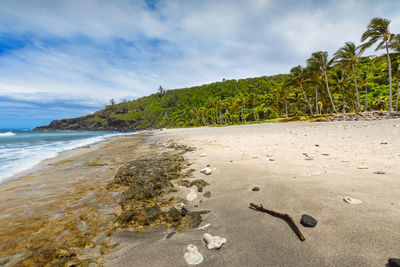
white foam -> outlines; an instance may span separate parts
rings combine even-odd
[[[6,137],[13,136],[16,134],[11,132],[10,132],[6,132],[4,133],[0,133],[0,137]]]

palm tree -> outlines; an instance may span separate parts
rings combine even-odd
[[[368,111],[368,97],[367,99],[368,93],[368,86],[367,84],[372,77],[373,77],[369,70],[367,69],[363,70],[360,76],[360,88],[366,87],[365,88],[365,104],[364,111]]]
[[[360,45],[362,51],[370,47],[376,43],[376,42],[380,41],[376,48],[375,47],[375,51],[382,49],[386,49],[386,53],[387,57],[389,72],[389,111],[393,111],[392,98],[392,78],[391,63],[390,59],[389,50],[391,43],[395,36],[394,34],[390,33],[389,28],[390,20],[385,19],[377,17],[372,19],[368,26],[367,30],[364,32],[361,38],[361,42],[367,41]]]
[[[285,108],[285,116],[287,119],[288,115],[288,100],[293,98],[293,89],[292,85],[288,82],[290,80],[284,80],[282,84],[281,88],[279,92],[280,100],[281,98],[284,102]]]
[[[351,67],[353,75],[355,87],[356,96],[358,112],[361,111],[359,98],[359,94],[357,86],[357,82],[355,68],[355,64],[358,60],[360,55],[361,55],[361,50],[360,48],[355,46],[356,45],[352,42],[346,42],[344,46],[341,48],[334,54],[334,58],[338,65],[342,65]]]
[[[294,85],[300,86],[301,89],[305,100],[307,102],[309,109],[311,117],[313,114],[312,108],[310,104],[304,89],[304,85],[308,83],[309,83],[309,81],[306,69],[299,65],[291,69],[290,72],[292,76],[290,80],[288,80],[288,84],[295,86]]]
[[[333,62],[333,60],[328,60],[328,52],[324,51],[320,51],[312,53],[311,57],[307,61],[307,65],[310,69],[321,72],[324,74],[326,87],[332,107],[334,112],[337,113],[329,88],[328,81],[327,72],[328,68],[330,68]]]
[[[396,78],[397,85],[396,96],[395,111],[398,111],[398,107],[399,93],[399,87],[400,71],[400,61],[398,61],[394,64],[393,69],[393,73]]]
[[[345,105],[345,87],[347,87],[348,83],[348,75],[346,71],[340,69],[336,71],[333,76],[334,85],[341,90],[342,94],[343,112],[344,113],[346,112]]]

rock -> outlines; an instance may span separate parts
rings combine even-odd
[[[315,227],[317,223],[317,220],[311,216],[310,216],[306,214],[304,214],[304,216],[303,214],[300,222],[303,226],[308,227]]]
[[[203,188],[198,188],[198,192],[203,192]]]
[[[207,167],[203,169],[202,168],[201,173],[207,174],[205,175],[210,175],[212,173],[212,169],[208,167]]]
[[[181,209],[181,213],[180,211],[181,216],[185,216],[186,215],[188,211],[186,207],[183,206]]]
[[[258,187],[254,187],[253,186],[252,191],[259,191],[261,189]]]
[[[316,147],[319,147],[319,144],[315,144]]]
[[[194,189],[191,189],[190,193],[186,196],[186,200],[188,201],[192,201],[196,199],[197,198],[197,194],[196,194]]]
[[[384,145],[388,144],[388,142],[382,142],[379,144]]]
[[[364,166],[366,165],[362,166],[359,166],[356,168],[361,169],[368,169],[368,166]]]
[[[386,174],[386,172],[382,171],[375,171],[374,174]]]
[[[205,230],[212,224],[208,223],[207,224],[203,226],[198,228],[200,230]]]
[[[189,265],[195,265],[199,264],[203,261],[203,257],[199,251],[197,247],[192,244],[190,244],[186,249],[184,256],[184,257],[186,261]]]
[[[207,155],[207,153],[203,152],[205,153],[201,153],[200,156],[201,157],[206,157]]]
[[[358,204],[362,203],[362,201],[358,199],[347,196],[343,198],[344,202],[348,203],[349,204]]]
[[[204,193],[203,196],[207,198],[210,198],[211,196],[211,192],[207,191],[209,192]]]
[[[321,155],[325,156],[329,156],[331,154],[327,153],[322,153]]]
[[[175,233],[176,235],[176,232],[172,232],[168,234],[166,238],[166,239],[170,239]]]
[[[271,158],[270,157],[269,161],[275,161],[275,159]]]
[[[203,240],[206,242],[208,250],[209,249],[219,249],[221,248],[223,244],[227,242],[227,239],[219,237],[220,236],[213,236],[207,233],[206,232],[203,236]]]
[[[398,258],[389,258],[388,261],[390,267],[400,267],[400,259]]]

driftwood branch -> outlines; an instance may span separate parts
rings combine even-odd
[[[260,206],[257,205],[253,203],[250,203],[250,206],[257,210],[268,213],[269,214],[280,218],[284,220],[289,224],[293,231],[294,231],[301,241],[304,241],[305,239],[304,237],[297,226],[293,220],[289,215],[266,209],[260,204]]]

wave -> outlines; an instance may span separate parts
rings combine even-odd
[[[0,133],[0,137],[4,137],[13,136],[16,134],[11,132],[10,132],[6,132],[4,133]]]

